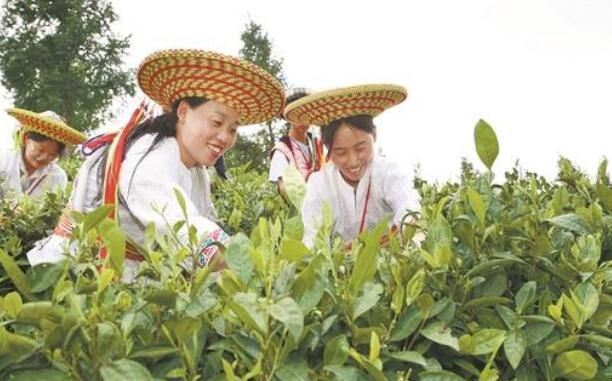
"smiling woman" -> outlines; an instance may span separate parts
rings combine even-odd
[[[85,140],[85,136],[79,132],[66,125],[58,115],[50,111],[46,111],[40,114],[20,109],[14,108],[6,111],[20,122],[21,128],[17,133],[18,147],[0,154],[0,197],[5,197],[11,195],[26,195],[37,198],[49,191],[64,190],[67,183],[67,176],[63,169],[56,164],[56,160],[65,152],[67,145],[78,144]]]
[[[138,110],[125,128],[118,133],[92,139],[83,145],[90,155],[78,173],[69,206],[53,236],[27,253],[31,264],[57,261],[62,258],[62,245],[71,234],[70,209],[88,213],[102,204],[116,205],[116,217],[129,242],[123,272],[123,282],[133,281],[144,258],[141,253],[145,242],[145,228],[153,223],[159,235],[169,232],[181,221],[187,221],[178,232],[179,241],[187,245],[192,235],[190,227],[197,230],[199,244],[194,253],[195,263],[185,263],[186,270],[191,270],[193,266],[206,266],[218,251],[218,243],[226,244],[229,237],[216,223],[216,213],[210,197],[210,183],[206,167],[211,166],[234,144],[239,126],[264,122],[279,114],[283,107],[284,97],[282,85],[273,77],[257,66],[239,59],[211,52],[196,50],[165,50],[149,55],[138,69],[138,82],[144,93],[163,108],[164,113],[153,118],[145,118],[143,109]]]
[[[376,128],[372,119],[388,108],[403,102],[407,95],[406,90],[402,86],[373,84],[330,90],[312,94],[288,105],[284,112],[285,118],[291,122],[320,126],[322,139],[329,153],[330,162],[319,171],[312,174],[309,179],[302,209],[304,228],[304,243],[309,246],[313,245],[316,234],[322,222],[322,207],[326,204],[331,208],[333,232],[339,234],[346,242],[356,238],[362,231],[375,226],[386,218],[390,219],[391,226],[398,228],[408,210],[416,210],[417,202],[410,177],[401,166],[375,154],[374,143],[376,136]]]

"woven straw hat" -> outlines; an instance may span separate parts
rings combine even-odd
[[[17,119],[25,131],[31,131],[39,133],[59,142],[69,145],[76,145],[81,143],[86,140],[86,135],[70,127],[55,113],[51,111],[46,111],[42,113],[38,113],[18,108],[11,108],[6,110],[8,114]]]
[[[295,124],[325,126],[336,120],[357,115],[368,115],[375,117],[387,109],[400,103],[406,99],[408,93],[404,87],[390,84],[370,84],[336,89],[314,93],[293,102],[286,107],[283,114],[288,121]]]
[[[266,71],[256,65],[241,59],[208,51],[179,49],[181,50],[164,50],[156,52],[146,57],[139,67],[137,77],[139,85],[144,93],[163,108],[168,111],[174,102],[184,97],[204,97],[232,107],[238,114],[242,125],[256,124],[270,120],[281,113],[284,105],[284,93],[282,84]]]

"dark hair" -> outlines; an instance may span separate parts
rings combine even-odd
[[[126,139],[124,155],[121,159],[123,161],[127,153],[133,144],[140,138],[148,134],[157,134],[151,145],[136,165],[136,168],[144,158],[152,151],[159,146],[162,141],[167,138],[176,136],[176,126],[178,122],[177,110],[181,101],[185,101],[192,108],[198,107],[209,100],[203,97],[187,97],[178,100],[173,103],[170,111],[167,111],[151,119],[147,119],[142,122],[132,130]],[[107,152],[99,168],[99,178],[103,180],[108,153]]]
[[[67,149],[66,151],[66,146],[65,144],[47,136],[33,131],[26,131],[25,134],[25,140],[32,140],[36,142],[39,142],[52,141],[57,143],[59,148],[58,149],[58,156],[62,157],[65,156]]]
[[[376,129],[372,116],[363,114],[357,115],[339,119],[333,121],[321,129],[321,138],[328,151],[331,152],[334,138],[339,127],[344,124],[348,125],[351,128],[355,128],[370,134],[375,135]]]
[[[201,97],[187,97],[175,101],[172,105],[171,110],[159,115],[152,119],[148,119],[143,122],[132,130],[126,140],[126,145],[125,154],[129,150],[133,143],[141,137],[148,134],[157,134],[151,146],[145,155],[154,149],[166,138],[176,136],[176,127],[178,120],[177,110],[181,101],[185,101],[191,108],[195,108],[205,103],[208,99]]]

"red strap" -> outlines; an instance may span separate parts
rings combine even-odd
[[[89,156],[100,148],[106,145],[111,144],[117,133],[116,131],[111,133],[102,134],[91,138],[82,144],[81,149],[82,155]]]
[[[125,152],[126,140],[130,133],[141,121],[147,112],[144,99],[132,114],[130,119],[121,131],[117,133],[109,150],[108,155],[103,182],[103,203],[106,205],[112,205],[113,207],[109,214],[109,218],[115,219],[117,211],[116,207],[118,186],[122,161]],[[99,257],[103,259],[108,255],[106,248],[102,246],[99,252]]]

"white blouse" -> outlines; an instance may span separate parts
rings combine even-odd
[[[176,222],[188,219],[190,225],[196,228],[202,241],[211,232],[221,230],[216,223],[216,213],[210,198],[210,181],[207,171],[201,167],[188,168],[181,162],[178,145],[175,138],[166,138],[154,149],[145,155],[156,135],[148,134],[135,141],[128,151],[122,164],[119,182],[119,193],[125,203],[119,202],[118,219],[121,228],[133,242],[143,246],[145,242],[145,229],[152,222],[160,235],[168,232]],[[76,177],[70,202],[72,209],[82,212],[89,212],[101,205],[102,185],[99,177],[104,150],[100,149],[88,158],[83,164]],[[38,243],[27,255],[31,265],[62,260],[68,240],[55,235]],[[139,262],[125,258],[123,282],[132,282],[137,274]],[[185,217],[175,194],[175,190],[180,193],[185,201]],[[184,242],[188,242],[188,231],[186,225],[178,233]]]
[[[64,170],[54,162],[43,168],[37,169],[28,176],[22,154],[22,149],[19,148],[0,153],[0,197],[5,197],[11,194],[16,195],[20,195],[27,194],[34,198],[39,198],[47,192],[53,191],[64,190],[67,184],[67,176]]]
[[[322,223],[323,205],[327,202],[332,213],[332,231],[339,234],[345,240],[350,241],[358,236],[366,202],[366,197],[370,188],[364,222],[364,230],[375,227],[384,217],[389,217],[390,225],[399,224],[408,210],[418,210],[418,197],[413,185],[411,176],[400,166],[379,156],[374,156],[356,188],[345,182],[336,166],[332,162],[328,162],[321,170],[312,174],[308,181],[302,208],[302,216],[304,227],[303,243],[309,247],[313,245],[314,239]]]

